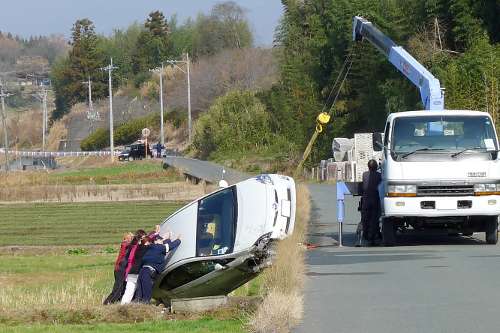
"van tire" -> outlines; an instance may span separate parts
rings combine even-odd
[[[129,156],[128,159],[128,161],[132,161],[135,159],[131,156]]]
[[[383,245],[389,247],[394,246],[395,242],[396,230],[393,219],[387,218],[383,218],[382,221],[382,241]]]
[[[486,223],[486,242],[489,244],[493,244],[491,245],[497,244],[498,240],[498,217],[495,216],[495,217],[488,219]]]

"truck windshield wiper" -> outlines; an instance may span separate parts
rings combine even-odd
[[[453,158],[458,156],[465,152],[470,151],[484,150],[487,148],[478,147],[474,147],[472,148],[467,148],[452,154],[451,157]]]
[[[423,148],[417,149],[415,150],[404,154],[401,158],[405,158],[409,156],[418,152],[427,151],[441,151],[445,149],[439,148],[432,148],[426,147],[428,148]]]

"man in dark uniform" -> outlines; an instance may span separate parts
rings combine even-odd
[[[380,200],[379,196],[378,187],[381,181],[381,175],[378,171],[378,163],[373,159],[368,162],[369,171],[363,173],[362,191],[361,214],[361,218],[363,225],[363,234],[364,238],[368,243],[370,245],[374,245],[376,240],[379,236],[379,220],[381,212]]]

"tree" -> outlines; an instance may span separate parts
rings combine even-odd
[[[135,49],[135,52],[132,57],[133,61],[133,70],[135,74],[146,72],[151,68],[158,66],[162,60],[166,59],[170,52],[169,45],[169,31],[168,24],[163,14],[163,13],[156,11],[150,13],[144,25],[146,30],[142,31],[138,37]]]
[[[217,53],[224,49],[243,48],[252,46],[253,42],[253,38],[248,21],[245,15],[245,11],[233,1],[228,1],[215,5],[212,9],[210,15],[199,14],[196,20],[196,31],[193,42],[193,51],[195,57],[203,55],[212,55]]]
[[[93,23],[87,19],[82,19],[76,21],[72,29],[71,51],[69,53],[68,58],[61,61],[54,65],[51,75],[55,94],[55,99],[56,109],[52,114],[52,119],[56,120],[60,118],[65,114],[69,112],[70,107],[79,102],[84,102],[87,98],[87,90],[83,89],[82,82],[86,80],[89,76],[96,77],[99,67],[103,65],[104,60],[98,48],[98,40]],[[105,77],[101,75],[99,80],[94,79],[93,86],[93,95],[97,98],[101,98],[106,96],[106,91]]]

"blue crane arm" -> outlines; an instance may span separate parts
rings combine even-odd
[[[441,88],[439,80],[435,77],[412,56],[400,46],[397,46],[390,38],[385,35],[369,21],[359,16],[355,16],[353,20],[353,40],[358,41],[366,39],[370,42],[382,53],[387,57],[389,61],[415,85],[419,88],[422,102],[427,110],[444,110],[444,94]]]

